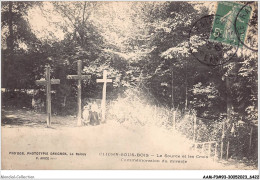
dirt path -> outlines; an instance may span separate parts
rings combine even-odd
[[[63,118],[61,117],[53,117],[53,128],[45,128],[45,116],[35,114],[29,111],[13,112],[7,112],[2,113],[2,141],[2,168],[5,169],[239,169],[247,167],[225,165],[215,162],[210,158],[206,158],[205,155],[195,152],[191,150],[191,142],[178,133],[165,130],[154,127],[131,127],[127,128],[116,122],[109,121],[105,124],[97,126],[92,126],[76,127],[76,118],[70,117]],[[21,152],[25,155],[17,155],[17,152]],[[36,154],[44,152],[44,154]],[[59,153],[64,155],[58,155]]]

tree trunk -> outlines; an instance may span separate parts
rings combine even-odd
[[[226,87],[227,95],[226,93],[227,97],[227,127],[230,127],[230,124],[232,124],[232,114],[233,108],[231,96],[230,85],[230,78],[228,77],[226,77]],[[226,158],[228,161],[229,155],[230,139],[230,128],[227,128],[226,134],[227,144]]]
[[[188,74],[187,69],[187,61],[185,64],[185,112],[187,110],[188,100],[188,88],[187,85],[188,87],[187,80],[187,72]]]
[[[8,61],[10,62],[4,63],[1,65],[5,64],[5,67],[2,67],[3,72],[5,72],[4,68],[5,69],[7,69],[9,71],[13,69],[12,65],[13,60],[14,48],[14,41],[13,24],[13,2],[11,1],[9,1],[8,8],[9,8],[8,17],[8,25],[9,35],[6,40],[7,49],[8,55]],[[5,82],[7,83],[5,84],[6,88],[8,88],[12,91],[14,87],[11,86],[15,83],[11,80],[11,75],[7,74],[9,73],[7,72]]]
[[[231,120],[231,116],[233,108],[232,103],[231,95],[230,90],[230,81],[229,77],[226,77],[226,84],[227,98],[227,120],[230,124]]]
[[[249,153],[251,153],[252,143],[253,127],[252,124],[250,128],[250,132],[249,145]]]
[[[197,124],[197,118],[195,114],[193,116],[193,121],[194,119],[193,123],[194,121],[193,128],[193,142],[195,143],[196,142],[196,138]]]
[[[8,21],[9,35],[7,39],[7,47],[9,50],[11,54],[12,54],[12,53],[14,49],[14,40],[13,25],[13,11],[12,13],[13,6],[13,2],[11,1],[9,1],[9,8],[8,19],[9,17]]]
[[[224,145],[225,133],[225,121],[223,118],[222,127],[222,131],[221,144],[221,153],[220,157],[222,160],[223,156],[223,152],[224,150],[223,149]]]
[[[66,106],[66,102],[67,96],[64,96],[64,97],[62,105],[64,108]]]
[[[173,64],[172,62],[171,69],[171,101],[173,111],[174,109],[174,92],[173,79],[174,78],[173,75]]]
[[[229,157],[229,152],[230,142],[228,139],[227,146],[226,159],[227,161]]]

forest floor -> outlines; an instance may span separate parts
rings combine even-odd
[[[2,108],[2,135],[2,168],[5,169],[193,169],[253,169],[257,169],[256,165],[249,161],[248,162],[235,160],[223,161],[215,160],[206,157],[207,155],[203,153],[193,151],[191,147],[192,142],[179,133],[155,127],[126,127],[115,121],[109,120],[104,124],[96,126],[87,126],[77,127],[77,118],[70,116],[63,117],[59,116],[53,116],[51,120],[52,124],[50,128],[46,128],[46,118],[45,114],[36,113],[30,110],[25,109],[15,110]],[[40,155],[32,154],[32,152],[44,152],[49,153]],[[64,155],[58,155],[59,152]]]

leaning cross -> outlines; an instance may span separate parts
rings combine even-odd
[[[102,122],[105,122],[105,118],[106,102],[106,85],[108,82],[112,82],[112,79],[107,79],[107,72],[105,69],[103,72],[103,79],[98,79],[96,80],[98,84],[99,83],[104,83],[103,86],[102,102],[101,104],[102,118]]]
[[[82,114],[81,103],[81,81],[85,79],[90,79],[90,75],[84,75],[80,74],[82,73],[82,62],[83,61],[79,60],[77,62],[78,71],[77,72],[78,75],[69,75],[68,74],[67,79],[77,79],[78,81],[78,86],[77,84],[78,90],[77,98],[78,104],[78,118],[77,125],[80,126],[81,126],[82,122],[81,121]]]
[[[46,68],[46,79],[44,80],[36,80],[36,85],[42,85],[46,86],[46,102],[47,118],[47,126],[48,128],[51,124],[51,120],[50,122],[51,116],[51,84],[60,84],[60,80],[58,79],[50,79],[50,68],[49,64]]]

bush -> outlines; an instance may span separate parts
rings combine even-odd
[[[167,128],[170,126],[170,119],[169,119],[171,112],[168,108],[153,104],[151,105],[152,98],[144,98],[148,96],[146,95],[145,95],[141,92],[133,89],[130,89],[126,90],[122,97],[120,97],[110,103],[108,108],[108,115],[107,113],[108,119],[110,119],[115,120],[128,126],[156,126],[161,127],[163,126]]]
[[[32,95],[28,94],[29,93],[22,91],[18,90],[16,91],[11,91],[3,92],[2,90],[2,106],[10,107],[21,108],[31,108],[32,100]]]

